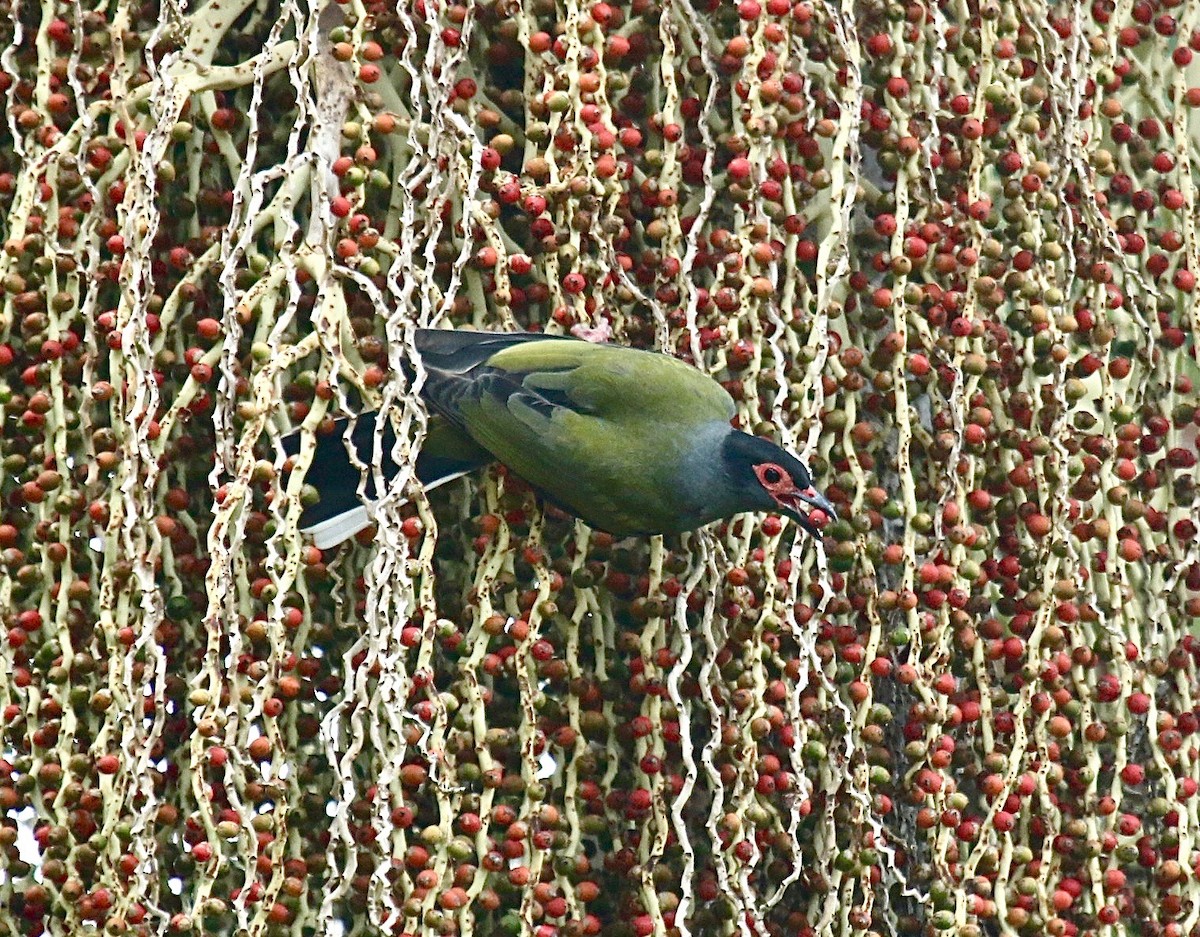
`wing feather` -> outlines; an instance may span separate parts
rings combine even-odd
[[[477,337],[480,333],[461,333],[471,339],[424,341],[436,353],[422,356],[428,375],[424,393],[430,407],[456,423],[500,460],[562,504],[596,525],[618,533],[669,529],[681,519],[663,514],[665,505],[676,504],[683,466],[677,453],[690,449],[700,428],[728,423],[734,412],[734,402],[719,384],[682,361],[650,352],[538,335]]]

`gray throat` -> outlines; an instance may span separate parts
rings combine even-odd
[[[724,444],[732,430],[727,422],[714,421],[697,427],[690,435],[689,444],[679,459],[678,500],[681,510],[697,526],[747,510],[746,506],[729,476],[724,455]]]

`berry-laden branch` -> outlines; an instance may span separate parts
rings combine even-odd
[[[741,937],[880,934],[1187,936],[1200,924],[1197,689],[1200,547],[1196,478],[1200,244],[1195,221],[1200,7],[1174,0],[1079,4],[764,0],[533,0],[108,4],[0,0],[0,217],[0,934],[321,934]],[[778,516],[746,515],[683,537],[616,539],[558,511],[502,465],[426,493],[413,472],[428,426],[414,331],[426,328],[537,329],[672,353],[715,377],[735,399],[738,426],[773,438],[806,459],[840,514],[816,543]],[[382,492],[367,532],[324,554],[298,531],[317,437],[367,407],[387,414],[396,442],[358,453],[362,487]],[[288,458],[280,439],[295,429],[302,445]]]

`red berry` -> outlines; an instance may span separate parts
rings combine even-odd
[[[867,50],[872,56],[881,57],[890,53],[894,47],[890,36],[885,33],[878,33],[868,38],[866,45]]]
[[[743,181],[749,177],[752,169],[750,161],[742,157],[737,157],[730,161],[727,168],[727,175],[736,181]]]

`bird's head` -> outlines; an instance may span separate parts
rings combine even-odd
[[[770,441],[735,430],[726,439],[723,454],[727,475],[747,504],[760,511],[777,511],[793,519],[812,536],[821,537],[820,531],[810,518],[804,505],[819,509],[831,520],[836,519],[836,512],[826,497],[814,489],[808,468],[788,452]]]

